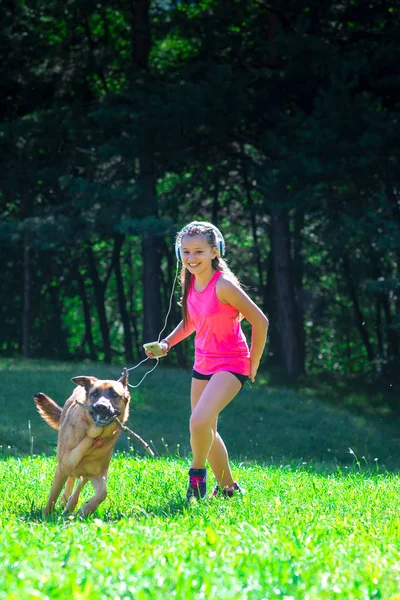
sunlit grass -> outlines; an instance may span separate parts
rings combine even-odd
[[[185,497],[189,459],[188,434],[190,372],[159,367],[138,390],[132,392],[132,408],[129,426],[153,444],[157,455],[155,459],[146,458],[141,447],[123,433],[110,466],[108,496],[95,515],[82,522],[77,516],[63,517],[59,508],[51,518],[43,520],[41,512],[47,500],[56,464],[55,457],[56,434],[38,417],[32,399],[34,392],[44,391],[62,405],[74,387],[69,378],[83,374],[109,378],[119,377],[120,367],[111,366],[2,359],[0,363],[2,382],[0,390],[0,565],[0,599],[98,599],[197,599],[304,600],[400,598],[400,481],[396,468],[399,464],[399,436],[397,423],[380,414],[379,418],[333,405],[315,389],[300,393],[292,387],[273,387],[261,376],[257,385],[247,386],[221,416],[219,426],[233,459],[234,474],[247,493],[231,500],[213,499],[188,507]],[[93,493],[89,485],[83,490],[82,503]],[[132,384],[140,379],[144,370],[131,374]],[[210,473],[209,494],[214,484]]]
[[[327,600],[333,598],[389,598],[400,590],[400,480],[397,475],[364,471],[356,463],[346,472],[318,472],[308,467],[247,465],[234,464],[234,473],[247,492],[241,497],[230,500],[213,498],[194,506],[186,506],[185,495],[188,461],[174,457],[150,459],[120,453],[112,460],[108,496],[96,515],[83,522],[76,517],[63,518],[59,510],[51,519],[42,520],[41,509],[47,498],[55,465],[54,458],[37,457],[9,458],[1,463],[0,504],[0,559],[2,579],[0,598],[121,598],[240,599],[293,598]],[[87,487],[85,497],[92,491]]]

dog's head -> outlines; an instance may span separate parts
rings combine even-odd
[[[72,381],[86,390],[86,399],[85,403],[96,426],[100,427],[104,427],[110,424],[116,416],[122,423],[128,420],[130,395],[128,388],[128,372],[126,368],[118,381],[114,380],[102,380],[89,376],[80,376],[72,378]]]

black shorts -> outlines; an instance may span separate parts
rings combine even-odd
[[[202,374],[198,372],[194,369],[192,372],[192,377],[199,380],[210,380],[213,375],[214,374],[205,375],[207,374]],[[231,371],[228,371],[231,373],[239,380],[243,388],[244,385],[249,378],[248,376]]]

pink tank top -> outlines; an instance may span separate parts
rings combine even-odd
[[[196,333],[195,342],[195,358],[194,369],[200,373],[207,375],[222,371],[231,371],[245,375],[250,375],[250,354],[246,339],[241,328],[238,311],[230,305],[220,302],[216,293],[216,283],[222,273],[218,271],[213,276],[205,288],[199,292],[195,291],[194,286],[195,276],[192,277],[188,298],[188,310],[191,322],[195,328]]]

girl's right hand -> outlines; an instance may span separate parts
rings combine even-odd
[[[163,356],[167,354],[170,348],[170,344],[165,340],[163,340],[159,342],[159,344],[161,348]],[[159,357],[156,356],[151,352],[145,348],[144,349],[145,353],[147,357],[151,359],[155,359]]]
[[[167,353],[169,352],[171,345],[170,347],[170,343],[166,340],[161,340],[160,342],[160,346],[161,346],[163,351],[163,355],[169,354]]]
[[[250,364],[250,379],[254,384],[260,362],[260,360],[257,360],[251,359]]]

